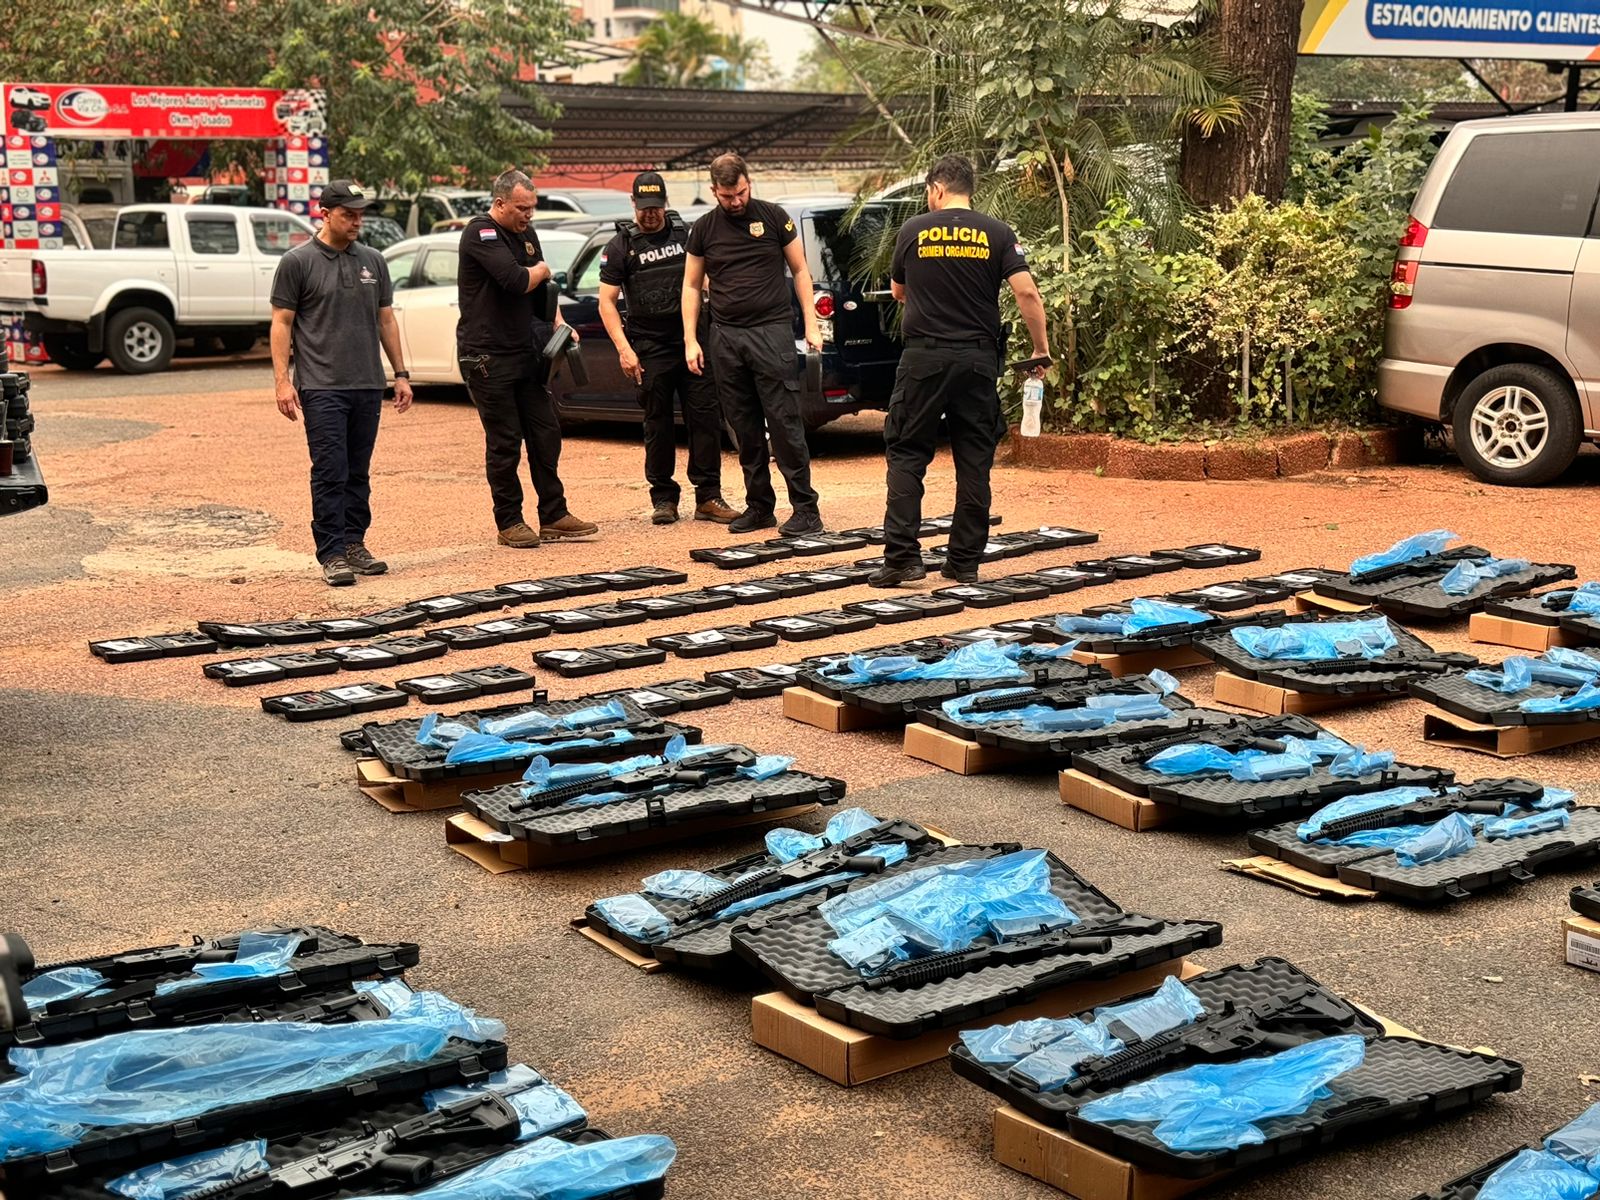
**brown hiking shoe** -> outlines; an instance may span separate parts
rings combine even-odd
[[[583,521],[569,513],[552,524],[542,524],[540,532],[544,539],[573,539],[590,537],[598,533],[598,526],[593,523]]]
[[[498,532],[498,539],[499,544],[516,548],[537,548],[540,544],[540,536],[526,522],[519,522],[514,525]]]
[[[352,570],[358,575],[380,575],[386,573],[388,566],[386,562],[375,558],[363,543],[354,543],[346,546],[345,557]]]
[[[654,504],[651,520],[654,525],[668,525],[676,522],[679,516],[677,504],[669,501],[662,501]]]
[[[333,555],[319,563],[326,584],[337,587],[354,585],[356,581],[356,575],[348,561],[341,555]]]
[[[698,521],[707,521],[722,524],[729,524],[738,514],[720,496],[698,504],[694,513],[694,519]]]

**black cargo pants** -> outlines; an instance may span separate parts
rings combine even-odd
[[[749,328],[713,323],[707,353],[725,417],[734,431],[745,481],[745,509],[770,515],[775,509],[776,499],[768,466],[768,436],[771,441],[771,452],[786,482],[790,504],[796,514],[817,514],[819,497],[811,485],[809,455],[799,404],[799,366],[792,327],[788,320]]]
[[[481,361],[475,356],[459,359],[460,369],[484,430],[486,475],[492,497],[496,527],[502,531],[524,521],[523,492],[519,477],[523,449],[526,445],[530,474],[538,499],[538,525],[550,525],[569,514],[558,469],[562,438],[559,422],[547,386],[549,365],[538,350],[520,354],[492,355]]]
[[[643,381],[638,394],[644,412],[645,474],[652,504],[667,502],[677,504],[681,492],[674,475],[676,452],[674,398],[681,406],[688,439],[687,477],[694,490],[696,505],[721,497],[721,446],[722,412],[713,377],[691,373],[680,350],[676,356],[642,359]]]

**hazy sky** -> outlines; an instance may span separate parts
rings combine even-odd
[[[816,41],[815,36],[802,25],[792,21],[744,10],[742,16],[745,35],[765,42],[776,71],[783,77],[791,75],[802,57]]]

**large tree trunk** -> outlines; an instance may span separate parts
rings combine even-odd
[[[1192,125],[1184,136],[1180,181],[1192,200],[1201,205],[1223,205],[1254,191],[1273,201],[1281,197],[1285,181],[1292,92],[1303,0],[1218,0],[1205,26],[1213,33],[1232,68],[1261,90],[1260,101],[1249,108],[1243,122],[1204,138]]]

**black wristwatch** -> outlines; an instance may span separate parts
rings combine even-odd
[[[407,370],[394,371],[393,375],[396,380],[403,379],[410,380],[411,376],[410,372]]]

